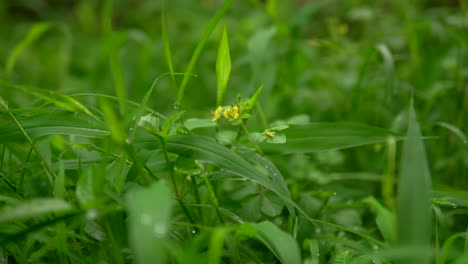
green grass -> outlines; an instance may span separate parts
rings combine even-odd
[[[466,263],[468,259],[468,144],[467,140],[468,44],[468,5],[463,1],[276,1],[148,1],[76,1],[68,2],[44,1],[3,1],[0,8],[0,102],[0,263],[335,263]]]

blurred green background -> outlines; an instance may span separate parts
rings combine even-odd
[[[207,117],[216,106],[216,82],[215,65],[217,49],[223,26],[227,27],[231,51],[232,69],[226,103],[234,103],[238,94],[248,96],[262,83],[266,86],[261,101],[269,121],[306,113],[314,121],[354,121],[402,131],[406,124],[404,119],[410,96],[414,95],[416,108],[425,135],[438,137],[427,141],[434,178],[452,186],[468,187],[466,142],[453,131],[465,132],[467,123],[468,31],[467,4],[463,1],[397,1],[319,1],[250,1],[235,1],[210,38],[193,72],[197,76],[191,78],[182,107],[190,117]],[[164,8],[173,63],[175,72],[184,72],[207,23],[221,5],[221,1],[146,1],[142,0],[122,1],[71,1],[22,0],[0,2],[0,58],[3,78],[14,83],[72,94],[86,92],[115,94],[115,75],[119,78],[130,99],[139,102],[156,77],[168,71],[163,49],[161,17]],[[178,77],[175,84],[167,76],[157,83],[155,95],[150,101],[150,106],[164,114],[173,110],[177,88],[182,79]],[[34,26],[39,27],[38,23],[47,23],[45,31],[23,49],[12,68],[8,68],[6,61]],[[14,106],[32,106],[31,99],[4,86],[0,91]],[[83,96],[82,101],[92,104],[96,98]],[[364,162],[361,166],[373,166]]]

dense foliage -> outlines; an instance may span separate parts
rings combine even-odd
[[[0,212],[0,263],[409,263],[468,263],[468,142],[466,134],[468,102],[468,6],[465,1],[414,0],[342,1],[325,0],[171,1],[10,0],[0,2]]]

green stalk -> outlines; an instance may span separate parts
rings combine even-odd
[[[189,78],[200,55],[203,49],[206,44],[208,39],[216,26],[219,22],[222,17],[230,6],[234,0],[226,0],[209,23],[206,28],[201,39],[198,43],[192,56],[186,71],[185,72],[184,77],[178,91],[177,95],[176,104],[176,108],[179,108],[182,102],[184,95],[185,89],[188,83]]]

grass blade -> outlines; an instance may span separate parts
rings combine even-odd
[[[217,86],[217,106],[222,105],[225,92],[226,92],[227,86],[229,80],[231,69],[231,63],[229,47],[227,32],[226,27],[224,27],[218,53],[216,64]]]
[[[320,151],[346,148],[383,142],[390,136],[395,136],[397,140],[399,137],[395,133],[385,129],[357,124],[345,123],[313,123],[304,125],[291,125],[288,129],[282,130],[286,136],[287,140],[286,143],[278,145],[274,144],[264,144],[260,146],[267,152],[274,152],[290,154],[291,153],[304,153]]]
[[[167,33],[164,9],[163,8],[161,17],[162,29],[162,37],[164,49],[164,53],[165,57],[173,83],[174,85],[175,83],[175,77],[173,64],[172,59],[172,55],[171,53],[169,39]]]
[[[413,107],[412,102],[409,111],[409,123],[407,135],[407,139],[404,144],[400,167],[397,201],[397,233],[398,237],[397,242],[401,247],[419,248],[430,248],[431,238],[431,178],[422,137]],[[429,256],[420,256],[410,256],[400,263],[429,263]]]
[[[88,116],[81,114],[76,114],[60,111],[55,111],[45,114],[45,113],[23,118],[18,120],[26,133],[33,139],[46,135],[62,134],[65,135],[73,135],[87,137],[104,137],[110,134],[105,128],[104,123]],[[10,143],[14,141],[19,141],[24,139],[24,136],[22,132],[15,123],[11,122],[0,127],[0,143]]]
[[[280,229],[272,223],[267,221],[256,224],[251,224],[256,230],[256,238],[258,239],[269,248],[272,253],[284,264],[297,264],[301,263],[300,250],[295,239],[289,234]]]
[[[47,198],[37,198],[32,200],[22,202],[11,205],[4,206],[0,208],[0,224],[4,224],[8,222],[13,222],[27,220],[32,218],[46,215],[50,213],[66,213],[72,211],[73,207],[67,202],[61,199]]]
[[[5,69],[5,74],[7,78],[11,75],[17,60],[21,54],[52,26],[52,24],[45,22],[40,22],[42,23],[37,23],[33,25],[24,39],[16,46],[8,57]]]
[[[177,94],[176,105],[179,106],[182,102],[185,90],[189,80],[189,78],[200,55],[209,37],[220,20],[231,4],[232,4],[233,0],[226,0],[218,11],[208,24],[201,39],[197,45],[193,54],[190,61],[186,71],[185,72],[184,77],[180,86]]]

